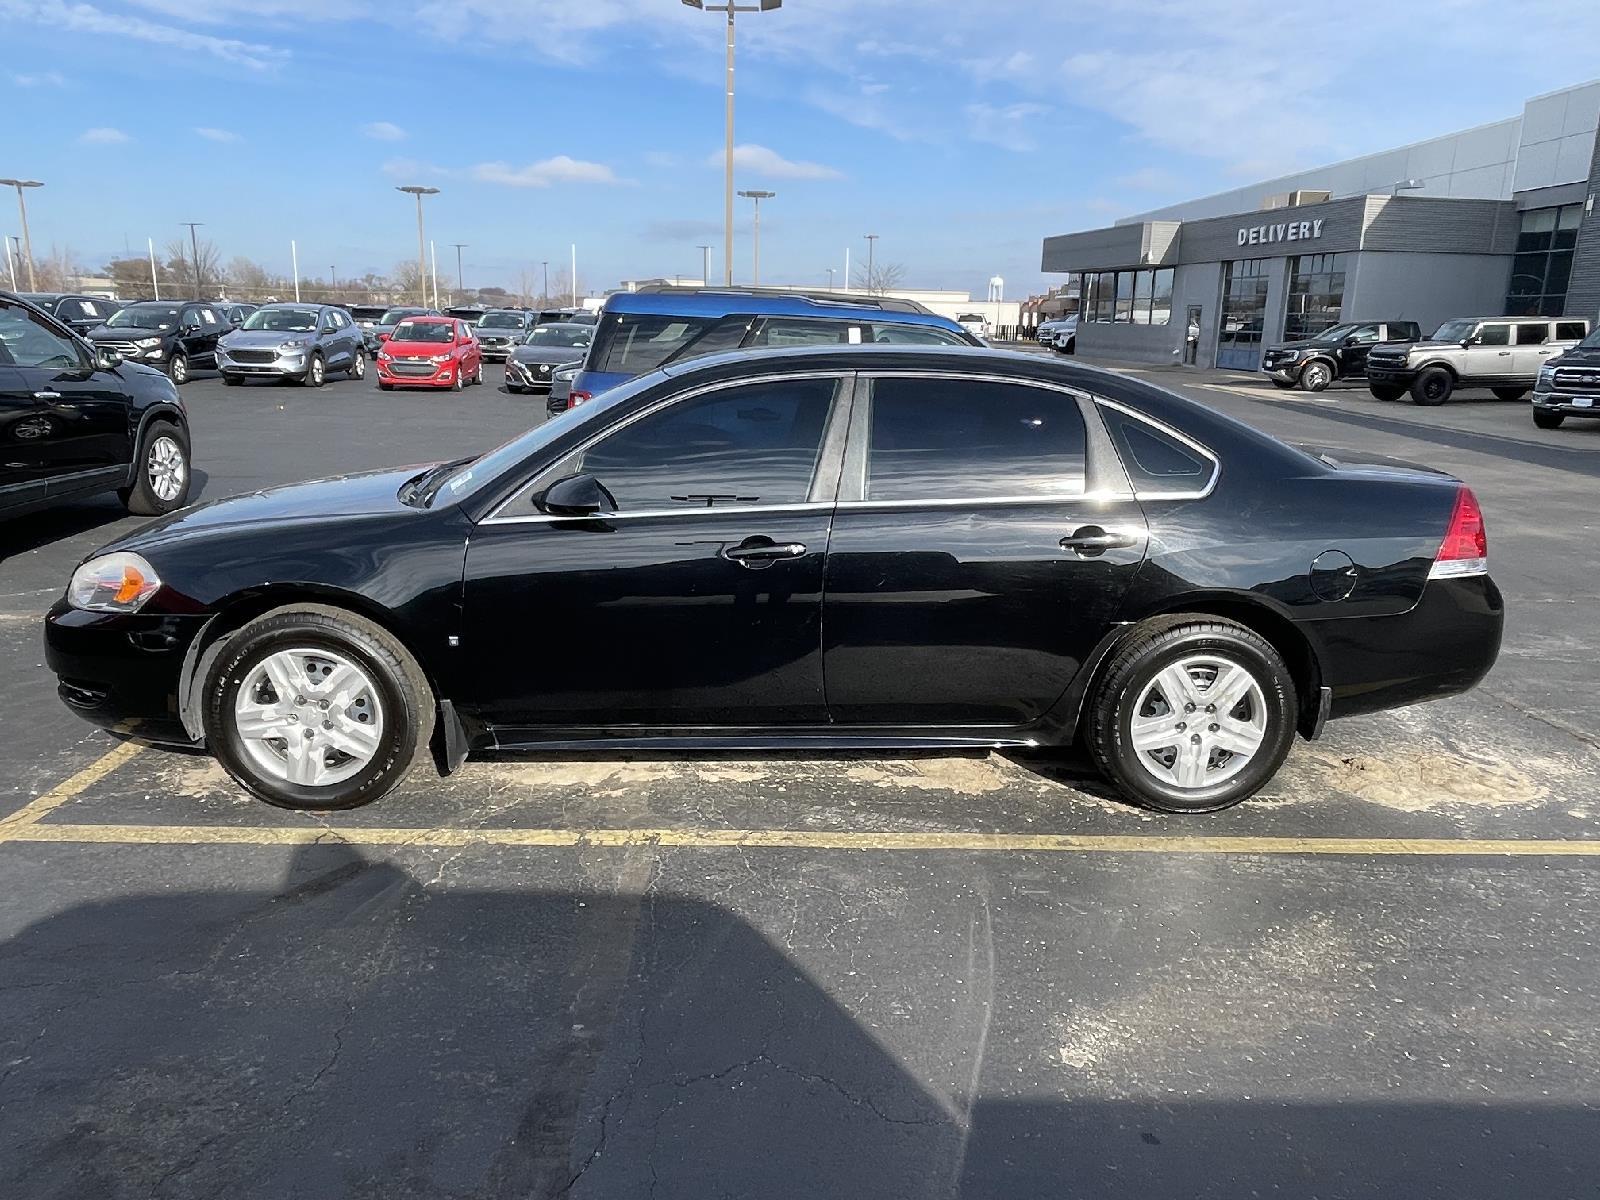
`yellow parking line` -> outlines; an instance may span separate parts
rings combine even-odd
[[[357,846],[562,848],[566,847],[654,847],[707,849],[781,849],[879,851],[1055,853],[1129,853],[1250,856],[1281,855],[1455,857],[1600,857],[1600,839],[1563,840],[1210,836],[1072,835],[936,832],[921,833],[728,829],[589,829],[345,827],[314,825],[284,827],[46,824],[21,824],[0,832],[0,840],[64,843],[284,846],[324,843]]]
[[[140,753],[144,748],[143,744],[127,741],[118,745],[55,787],[36,798],[20,809],[0,820],[0,842],[12,840],[19,829],[24,829],[73,798]]]

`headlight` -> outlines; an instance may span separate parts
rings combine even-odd
[[[161,343],[160,337],[147,337],[138,339],[133,343],[140,348],[148,349],[158,347]]]
[[[452,355],[447,354],[434,355],[429,357],[428,361],[432,363],[439,364],[447,363],[451,361]]]
[[[118,552],[96,557],[82,564],[74,573],[68,588],[68,600],[73,607],[89,611],[130,614],[137,612],[161,586],[161,580],[151,565],[138,554]]]
[[[288,351],[302,348],[309,343],[304,339],[289,339],[280,344],[279,351]]]

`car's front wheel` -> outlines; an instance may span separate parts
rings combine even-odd
[[[190,366],[188,358],[185,354],[179,352],[173,354],[168,363],[168,376],[176,386],[181,386],[187,383],[190,377]]]
[[[130,487],[119,489],[118,496],[131,514],[146,516],[162,515],[175,511],[186,502],[190,485],[189,445],[187,435],[177,426],[165,420],[151,420],[140,439],[136,479]]]
[[[1451,372],[1441,367],[1434,367],[1423,371],[1413,382],[1410,389],[1412,399],[1415,404],[1423,406],[1435,406],[1444,404],[1450,397],[1455,388],[1456,382]]]
[[[348,372],[350,378],[358,381],[364,379],[366,371],[366,357],[362,351],[358,350],[353,353],[352,362]]]
[[[1308,392],[1321,392],[1326,390],[1333,380],[1333,372],[1326,362],[1314,361],[1305,366],[1301,372],[1299,382],[1301,387]]]
[[[326,367],[324,358],[320,352],[314,352],[311,357],[306,370],[300,381],[303,386],[314,388],[319,388],[323,386],[326,376]]]
[[[1109,662],[1087,713],[1089,747],[1100,769],[1124,792],[1145,806],[1172,813],[1210,812],[1231,806],[1254,794],[1272,778],[1288,753],[1297,723],[1297,697],[1293,680],[1279,653],[1254,631],[1230,621],[1198,615],[1158,619],[1134,634]]]
[[[1540,429],[1558,429],[1563,425],[1565,418],[1564,414],[1557,412],[1551,412],[1538,408],[1533,408],[1533,415],[1534,424]]]
[[[206,678],[203,720],[208,745],[229,774],[252,794],[278,807],[315,811],[346,810],[376,801],[396,788],[426,751],[434,720],[433,696],[425,675],[407,649],[383,627],[340,609],[309,605],[275,611],[252,621],[231,638]]]

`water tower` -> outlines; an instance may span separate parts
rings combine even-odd
[[[988,302],[993,303],[1003,302],[1004,282],[1003,277],[996,275],[989,280],[988,287]]]

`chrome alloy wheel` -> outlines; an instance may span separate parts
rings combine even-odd
[[[147,454],[146,473],[151,490],[161,501],[170,502],[177,499],[183,492],[188,472],[184,451],[176,439],[162,434],[153,441]]]
[[[358,350],[354,354],[351,372],[354,379],[359,380],[364,379],[366,371],[366,361],[364,353]]]
[[[376,685],[366,671],[344,656],[324,649],[296,648],[274,652],[254,666],[236,693],[233,724],[248,758],[264,775],[292,784],[310,787],[334,786],[353,777],[371,762],[382,744],[384,716]]]
[[[1205,654],[1188,656],[1163,668],[1145,687],[1133,710],[1129,735],[1138,762],[1152,777],[1164,784],[1187,790],[1207,789],[1226,782],[1244,770],[1260,750],[1267,734],[1267,708],[1261,685],[1246,667],[1226,658]]]

